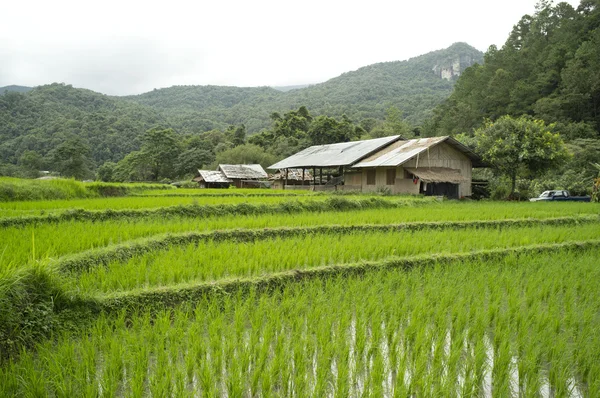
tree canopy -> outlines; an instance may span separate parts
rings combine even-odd
[[[551,131],[555,126],[546,126],[542,120],[534,120],[525,116],[514,118],[505,115],[494,122],[489,121],[482,127],[474,132],[477,140],[477,148],[484,161],[489,163],[499,174],[507,176],[511,182],[510,196],[514,195],[517,177],[530,174],[540,175],[551,169],[560,167],[569,157],[567,149],[559,134]]]

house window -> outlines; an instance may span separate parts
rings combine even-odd
[[[413,177],[414,177],[412,173],[409,173],[405,168],[404,170],[404,179],[413,179]]]
[[[386,185],[393,185],[395,184],[396,174],[396,169],[387,169],[386,172]]]
[[[368,170],[367,173],[367,185],[375,185],[376,183],[376,170]]]

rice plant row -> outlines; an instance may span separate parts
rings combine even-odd
[[[294,269],[306,269],[341,264],[380,260],[391,256],[404,257],[426,254],[457,253],[488,249],[517,247],[528,245],[592,240],[600,238],[600,222],[579,225],[575,228],[571,225],[541,225],[507,228],[478,228],[402,231],[380,231],[358,230],[343,234],[316,233],[289,237],[279,237],[249,242],[208,240],[185,245],[175,245],[167,249],[140,254],[124,261],[112,261],[105,266],[89,268],[80,273],[74,272],[67,283],[73,291],[81,295],[163,287],[184,283],[214,281],[226,278],[238,278],[267,275],[272,273]]]
[[[154,196],[136,196],[66,200],[26,201],[0,203],[0,217],[8,217],[32,215],[41,215],[69,209],[103,210],[108,209],[116,210],[125,209],[146,209],[170,206],[189,205],[216,205],[245,203],[268,204],[274,204],[290,200],[289,196],[277,195],[248,196],[216,195],[188,196],[169,196],[165,195]],[[293,197],[294,200],[325,200],[327,196],[316,196],[298,195]],[[357,196],[352,196],[347,199],[359,198]]]
[[[600,396],[600,339],[596,338],[600,323],[598,248],[506,258],[487,262],[473,261],[451,266],[418,267],[409,271],[387,270],[352,277],[322,278],[288,285],[270,293],[247,292],[155,314],[143,312],[131,317],[102,317],[78,334],[67,333],[53,341],[39,344],[35,353],[24,353],[18,361],[0,369],[0,396],[218,396],[241,397],[266,396],[346,396]]]
[[[304,227],[286,227],[255,229],[241,229],[163,234],[96,249],[89,250],[66,256],[50,262],[52,266],[62,271],[80,271],[107,264],[111,261],[124,261],[134,256],[178,246],[207,241],[222,241],[249,242],[279,237],[284,238],[317,234],[339,234],[378,232],[436,230],[455,230],[469,228],[508,228],[540,225],[575,226],[587,223],[600,223],[600,218],[595,216],[576,216],[543,219],[489,220],[437,222],[414,222],[398,224],[323,225]]]
[[[19,267],[28,262],[56,258],[72,253],[119,244],[132,240],[164,233],[180,233],[190,231],[209,231],[242,228],[250,229],[284,227],[307,227],[327,224],[350,225],[403,223],[407,222],[491,220],[518,219],[542,219],[583,215],[597,216],[600,212],[600,207],[589,203],[496,203],[490,202],[472,203],[431,203],[425,206],[403,206],[395,208],[366,209],[347,211],[332,211],[250,215],[229,214],[201,219],[181,216],[165,217],[145,217],[126,219],[110,219],[93,221],[79,220],[66,220],[54,223],[30,224],[23,226],[7,226],[0,229],[0,269]]]
[[[197,203],[186,205],[146,208],[138,208],[91,210],[74,208],[69,210],[41,215],[28,215],[17,217],[6,217],[0,218],[0,227],[21,226],[32,224],[54,223],[74,220],[101,221],[113,219],[131,219],[147,217],[165,218],[170,217],[193,217],[202,218],[220,216],[228,214],[243,215],[253,214],[286,213],[311,212],[334,210],[355,210],[365,208],[391,208],[409,205],[415,205],[416,202],[399,199],[391,199],[376,197],[364,197],[355,199],[346,197],[331,197],[304,197],[291,201],[286,198],[271,198],[267,201],[259,201],[252,203],[235,198],[238,203],[225,203],[219,202],[212,205],[201,205]]]

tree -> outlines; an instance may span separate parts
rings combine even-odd
[[[156,128],[146,131],[142,138],[141,160],[149,166],[150,172],[150,179],[155,181],[164,178],[173,178],[176,174],[175,164],[178,156],[181,151],[179,140],[172,129],[164,129]]]
[[[228,130],[228,134],[232,143],[234,147],[245,144],[246,140],[246,128],[244,124],[242,124],[238,126],[232,126],[234,125],[229,126]]]
[[[475,131],[475,136],[477,140],[477,148],[484,161],[488,162],[498,174],[508,177],[511,182],[511,189],[509,197],[514,197],[517,177],[528,175],[535,176],[540,175],[552,168],[560,166],[569,158],[569,154],[563,141],[558,133],[552,133],[553,125],[547,126],[540,120],[535,120],[525,116],[515,118],[504,116],[494,122],[488,121],[483,127]]]
[[[197,173],[197,170],[209,166],[215,159],[215,155],[209,150],[201,148],[191,148],[183,151],[178,157],[176,163],[177,175],[180,176]]]
[[[600,163],[592,163],[592,165],[598,172],[597,178],[594,181],[594,182],[592,190],[592,201],[595,202],[600,202]]]
[[[55,169],[60,172],[62,176],[71,177],[78,179],[82,179],[91,175],[90,169],[91,165],[91,161],[89,158],[90,150],[89,146],[82,141],[78,136],[65,141],[53,150],[51,156]]]
[[[27,177],[34,178],[39,176],[40,172],[43,162],[43,158],[38,152],[31,150],[27,150],[22,153],[19,159],[18,163],[22,170],[23,174]]]
[[[308,134],[310,141],[312,145],[319,145],[343,142],[347,142],[359,137],[360,134],[350,120],[343,114],[341,122],[331,117],[325,116],[317,116],[312,122]],[[361,127],[360,132],[363,131]]]
[[[108,161],[98,168],[96,173],[97,179],[104,182],[108,182],[113,181],[113,176],[115,169],[117,165],[116,163],[109,161]]]
[[[383,125],[376,127],[369,133],[372,138],[378,138],[395,135],[400,135],[406,138],[412,136],[412,131],[411,127],[403,118],[403,112],[396,107],[392,106],[386,110],[386,117],[385,122]]]
[[[246,144],[225,151],[217,154],[216,161],[217,164],[259,164],[265,167],[267,167],[275,163],[278,159],[276,156],[263,150],[261,147],[250,144]]]

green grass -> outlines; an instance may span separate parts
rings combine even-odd
[[[213,196],[191,196],[175,197],[169,196],[135,197],[125,197],[101,198],[66,200],[56,200],[33,202],[29,201],[0,203],[0,217],[7,217],[37,215],[56,213],[63,210],[81,209],[92,210],[100,210],[147,209],[171,206],[186,205],[218,205],[248,203],[265,204],[274,204],[291,200],[282,196],[263,196],[259,197],[229,196],[225,197]],[[294,200],[326,200],[326,196],[307,197],[294,197]]]
[[[63,199],[84,198],[92,196],[83,183],[73,180],[60,179],[52,180],[29,180],[6,177],[0,177],[0,202],[11,201],[34,200],[44,200],[58,198]]]
[[[329,265],[379,260],[392,256],[404,257],[425,254],[457,253],[496,248],[506,248],[536,244],[591,240],[599,238],[600,222],[587,225],[547,226],[451,230],[428,230],[409,232],[355,232],[347,234],[318,234],[289,238],[277,238],[244,243],[233,241],[216,242],[212,241],[196,243],[184,246],[176,246],[163,251],[156,251],[133,257],[126,262],[117,261],[72,276],[71,289],[78,294],[108,293],[116,291],[170,286],[183,283],[213,281],[225,278],[260,276],[292,269],[304,269]]]
[[[145,192],[159,192],[156,190],[170,190],[174,188],[170,186],[162,184],[146,184],[138,183],[130,184],[108,183],[94,182],[96,183],[84,183],[71,179],[36,180],[5,177],[0,177],[0,202],[22,201],[65,200],[86,198],[102,196],[123,196],[132,193],[144,191]]]
[[[268,195],[289,196],[318,195],[321,194],[308,190],[292,190],[270,189],[260,189],[238,188],[222,189],[178,188],[173,191],[164,191],[148,190],[137,193],[140,196],[201,196],[270,196]]]
[[[0,369],[0,396],[94,396],[98,395],[149,396],[244,396],[485,396],[537,396],[550,389],[555,396],[582,395],[591,397],[600,395],[600,339],[596,338],[600,323],[599,249],[584,251],[509,257],[499,261],[475,261],[447,266],[419,267],[409,271],[391,270],[368,273],[360,276],[317,279],[289,285],[272,293],[233,294],[153,315],[145,311],[132,317],[102,317],[81,332],[67,333],[39,345],[35,353],[24,352],[19,360]]]

